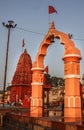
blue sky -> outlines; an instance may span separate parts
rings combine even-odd
[[[5,57],[6,53],[7,33],[7,28],[3,27],[2,22],[8,23],[8,20],[13,20],[17,26],[15,29],[11,30],[10,42],[9,51],[8,67],[7,76],[7,84],[10,83],[14,74],[18,60],[22,52],[22,43],[23,37],[25,42],[25,47],[30,55],[31,55],[32,61],[33,63],[35,60],[36,54],[38,51],[39,46],[44,37],[44,35],[48,32],[49,26],[49,21],[48,16],[49,18],[48,11],[48,6],[50,5],[54,6],[58,13],[50,15],[50,21],[54,21],[56,29],[60,31],[64,32],[68,34],[69,33],[73,34],[73,40],[75,44],[75,46],[79,48],[81,52],[82,58],[80,68],[81,73],[81,77],[84,72],[84,53],[83,49],[84,45],[84,0],[34,0],[0,0],[0,87],[4,86],[3,85],[4,73]],[[63,77],[64,75],[63,64],[62,57],[64,52],[64,46],[60,44],[59,40],[55,40],[55,43],[48,47],[47,54],[44,65],[48,65],[49,67],[49,73],[54,76]]]

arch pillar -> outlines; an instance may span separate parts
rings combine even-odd
[[[82,114],[81,116],[81,100],[80,85],[80,61],[81,57],[80,54],[65,54],[63,58],[64,62],[64,70],[65,86],[65,92],[64,105],[65,103],[64,112],[64,117],[75,118],[81,118]]]
[[[43,97],[43,79],[44,73],[43,75],[44,67],[44,58],[46,55],[48,46],[51,45],[54,40],[54,38],[60,39],[60,43],[64,45],[64,55],[63,59],[64,63],[64,69],[65,87],[65,92],[64,107],[65,105],[64,112],[64,117],[77,118],[81,118],[81,102],[80,85],[80,64],[81,54],[79,49],[75,47],[75,46],[74,42],[70,39],[68,35],[55,29],[54,22],[52,22],[51,27],[50,27],[48,32],[45,36],[43,40],[40,45],[38,52],[36,56],[36,59],[33,65],[32,72],[33,70],[32,79],[32,94],[31,103],[30,114],[31,116],[35,116],[39,117],[42,116],[43,111],[42,113]]]
[[[32,117],[42,117],[43,111],[43,106],[42,108],[43,104],[43,85],[44,73],[43,75],[44,68],[34,67],[32,69],[32,85],[31,83],[32,87],[32,95],[31,100],[30,115]]]

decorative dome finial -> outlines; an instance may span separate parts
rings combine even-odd
[[[50,27],[50,29],[55,29],[55,25],[53,20]]]

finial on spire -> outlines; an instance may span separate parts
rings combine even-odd
[[[50,29],[55,29],[55,25],[53,20],[50,27]]]

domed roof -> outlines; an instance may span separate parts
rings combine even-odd
[[[32,66],[32,61],[30,55],[27,53],[26,48],[23,53],[21,55],[18,62],[15,73],[13,78],[12,83],[12,84],[16,85],[14,84],[25,84],[30,85],[31,83],[32,74],[31,70]]]

